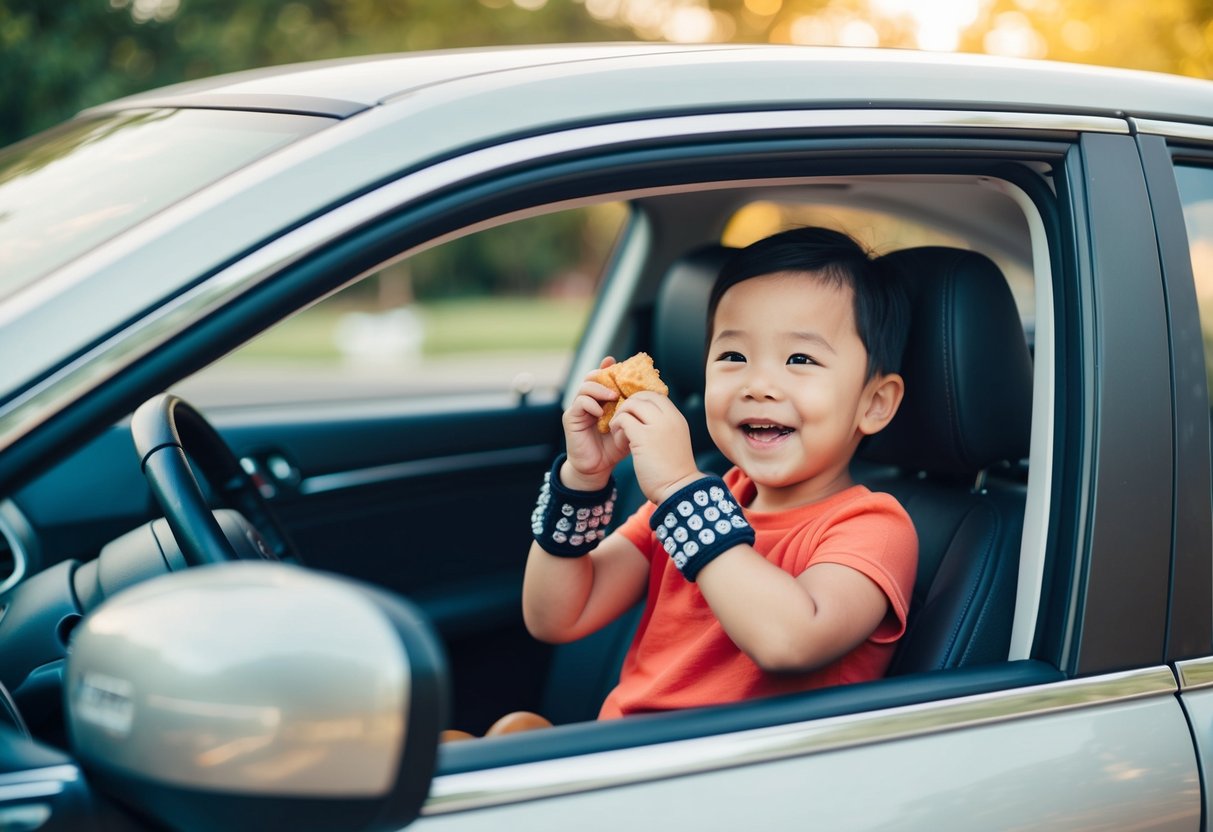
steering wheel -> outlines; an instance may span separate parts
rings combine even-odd
[[[211,510],[190,464],[191,459],[213,493],[225,505],[238,511],[252,525],[243,529],[263,558],[302,562],[259,489],[257,481],[244,468],[214,427],[191,405],[172,394],[161,394],[142,404],[132,416],[131,433],[146,478],[188,565],[197,565],[235,560],[239,556]]]

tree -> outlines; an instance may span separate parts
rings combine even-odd
[[[482,0],[478,2],[435,0],[192,0],[0,0],[0,146],[63,120],[85,107],[153,87],[247,68],[342,56],[496,44],[619,39],[627,31],[587,15],[582,5],[566,0]]]

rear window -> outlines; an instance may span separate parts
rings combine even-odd
[[[835,184],[840,196],[832,203],[824,187],[814,203],[759,201],[748,203],[731,217],[723,233],[721,243],[738,248],[784,229],[809,225],[832,228],[848,234],[875,255],[918,246],[944,246],[979,251],[994,260],[1007,281],[1026,326],[1031,326],[1035,316],[1035,277],[1033,272],[1030,232],[1020,209],[997,189],[983,185],[984,177],[970,181],[955,177],[939,177],[934,183],[922,179],[914,183],[920,190],[932,185],[938,190],[925,190],[924,204],[936,208],[932,213],[904,199],[889,198],[895,191],[868,189],[858,198],[842,189],[859,190],[853,185]],[[865,208],[843,202],[849,197],[854,204],[864,197],[872,207]],[[937,208],[940,203],[950,205],[949,212]]]
[[[72,121],[0,151],[0,300],[162,209],[269,152],[335,122],[329,118],[260,112],[158,109],[123,112]]]

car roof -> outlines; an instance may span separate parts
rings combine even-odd
[[[246,104],[254,107],[344,117],[415,90],[460,79],[515,69],[550,67],[554,69],[574,63],[672,51],[699,51],[672,47],[668,44],[634,44],[626,45],[566,45],[486,48],[362,56],[260,68],[182,83],[134,95],[96,107],[93,112],[151,106],[197,107]]]
[[[964,54],[921,52],[912,50],[756,45],[683,45],[630,43],[485,48],[368,56],[257,69],[170,86],[114,101],[92,110],[105,111],[157,106],[278,110],[343,118],[423,89],[477,76],[524,71],[532,78],[556,78],[571,71],[581,74],[620,74],[620,83],[631,86],[641,106],[647,90],[667,84],[712,88],[716,80],[735,83],[751,75],[756,84],[771,84],[771,63],[777,63],[803,85],[799,97],[824,104],[960,108],[1126,115],[1213,124],[1213,84],[1194,78],[1104,67]],[[763,99],[762,86],[749,87],[749,101]]]

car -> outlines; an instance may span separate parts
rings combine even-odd
[[[1213,327],[1213,84],[1111,69],[907,51],[735,45],[608,44],[469,50],[328,61],[193,81],[105,104],[0,153],[0,522],[8,563],[0,616],[0,674],[8,718],[0,738],[0,825],[13,828],[232,827],[479,829],[522,828],[1203,828],[1213,750],[1213,497],[1208,383]],[[888,430],[862,447],[853,476],[902,500],[922,547],[908,630],[886,679],[775,698],[596,721],[636,622],[635,613],[575,644],[543,645],[526,634],[519,601],[530,510],[562,438],[560,416],[579,380],[605,356],[649,351],[691,425],[703,466],[720,470],[701,425],[705,296],[730,251],[789,225],[825,225],[852,233],[905,283],[913,303],[904,406]],[[552,729],[439,745],[441,728],[482,732],[497,716],[521,708],[548,714]],[[621,466],[620,502],[632,509],[643,500]]]

